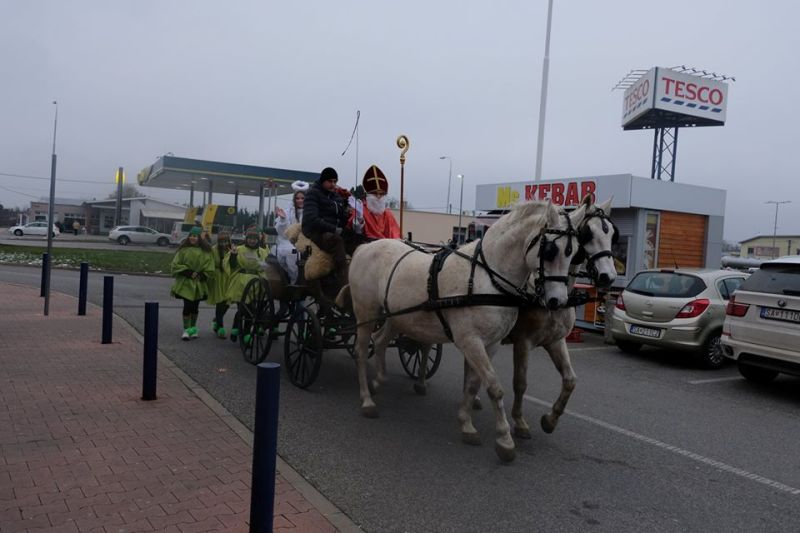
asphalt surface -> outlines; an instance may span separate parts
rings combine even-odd
[[[416,396],[394,353],[388,353],[389,381],[375,399],[382,415],[376,420],[361,418],[354,365],[345,351],[326,352],[318,382],[303,392],[283,378],[278,453],[366,531],[462,532],[467,531],[799,531],[800,525],[800,463],[796,452],[800,434],[800,379],[782,376],[770,386],[756,386],[742,379],[732,364],[717,371],[703,371],[690,356],[649,349],[633,357],[603,344],[599,335],[585,334],[586,343],[569,345],[579,383],[555,432],[549,436],[538,430],[538,419],[557,396],[561,379],[541,349],[531,356],[526,414],[534,432],[532,441],[517,440],[517,460],[503,466],[493,451],[493,418],[490,408],[476,413],[475,422],[484,444],[474,448],[461,443],[455,414],[460,395],[462,358],[452,347],[446,347],[441,368],[429,382],[427,397]],[[187,343],[180,341],[180,305],[168,295],[171,279],[119,275],[115,277],[115,311],[141,331],[145,300],[161,303],[160,349],[250,428],[253,424],[255,372],[231,342],[210,337],[211,309],[201,305],[201,339]],[[35,268],[0,266],[0,280],[38,285],[41,272]],[[494,361],[506,388],[506,411],[511,408],[511,349],[504,347]],[[77,295],[78,272],[54,270],[53,289]],[[90,274],[90,300],[101,304],[102,275]],[[269,360],[283,362],[281,342],[274,344]]]
[[[174,253],[176,246],[160,246],[153,244],[131,244],[124,246],[110,240],[106,236],[76,235],[70,233],[62,233],[53,239],[53,248],[91,249],[125,251],[157,251]],[[47,240],[46,236],[24,235],[19,237],[9,234],[6,228],[0,228],[0,244],[36,247],[46,247]]]

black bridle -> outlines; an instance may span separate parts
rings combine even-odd
[[[544,265],[546,261],[552,261],[556,258],[559,251],[558,247],[556,243],[561,237],[567,237],[567,242],[564,248],[564,253],[566,257],[570,257],[573,252],[572,237],[578,237],[578,232],[572,225],[568,214],[564,213],[559,213],[566,218],[567,228],[566,230],[548,228],[546,224],[531,241],[527,247],[525,253],[525,257],[535,247],[537,243],[540,244],[538,251],[539,265],[536,270],[536,276],[534,279],[534,290],[537,298],[541,298],[544,293],[544,283],[549,281],[569,284],[569,276],[560,276],[546,275]],[[548,238],[548,234],[557,236],[552,239]]]
[[[593,236],[592,230],[587,223],[593,218],[599,218],[601,221],[601,227],[605,235],[612,229],[612,244],[616,244],[619,239],[619,233],[618,229],[613,223],[608,215],[606,215],[602,209],[596,207],[594,212],[586,215],[580,226],[578,233],[578,241],[581,247],[578,253],[573,259],[572,264],[579,264],[586,261],[587,265],[587,273],[592,280],[596,282],[599,274],[595,262],[604,257],[609,257],[613,258],[613,254],[611,250],[602,250],[590,256],[586,253],[584,246],[592,240]]]

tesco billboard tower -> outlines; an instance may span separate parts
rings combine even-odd
[[[680,67],[670,68],[654,67],[648,70],[631,71],[615,88],[625,88],[622,110],[622,126],[624,130],[655,129],[651,178],[674,180],[678,132],[680,127],[721,126],[725,124],[728,95],[728,87],[724,80],[735,80],[730,77],[692,68]]]

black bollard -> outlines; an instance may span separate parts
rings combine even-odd
[[[85,316],[86,314],[87,291],[88,287],[88,263],[82,262],[80,266],[79,296],[78,309],[78,316]]]
[[[159,306],[158,302],[145,302],[144,344],[143,377],[142,396],[142,400],[149,401],[156,399],[157,372],[158,327]]]
[[[49,267],[49,254],[45,252],[42,255],[41,285],[40,296],[45,298],[47,279],[47,271]]]
[[[113,285],[114,280],[113,276],[104,276],[103,302],[102,319],[102,344],[108,344],[112,342],[112,328],[113,306]]]
[[[273,528],[275,485],[277,445],[277,431],[279,404],[280,364],[268,362],[259,364],[257,368],[257,380],[251,490],[250,533],[272,532]]]

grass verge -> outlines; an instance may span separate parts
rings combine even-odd
[[[140,251],[119,251],[65,248],[54,248],[52,252],[51,265],[55,268],[79,268],[82,262],[88,262],[91,270],[160,274],[169,274],[172,254],[160,252]],[[20,246],[0,244],[0,263],[35,265],[41,266],[42,262],[42,255],[47,249],[43,247]]]

